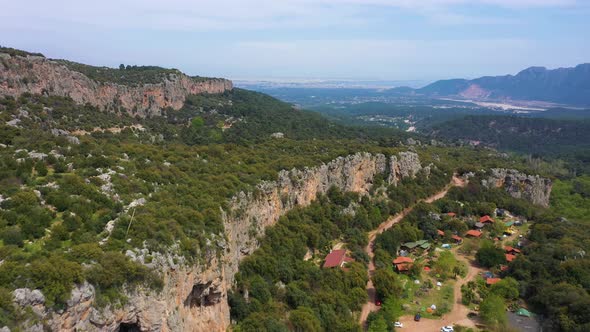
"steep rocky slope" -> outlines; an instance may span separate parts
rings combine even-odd
[[[85,283],[75,289],[66,309],[58,313],[45,309],[43,297],[38,291],[19,289],[14,294],[30,294],[18,302],[21,306],[30,306],[47,321],[47,325],[53,330],[117,331],[121,326],[138,328],[144,331],[224,331],[230,325],[227,292],[232,285],[241,259],[254,251],[258,246],[257,238],[264,234],[264,230],[277,222],[280,216],[297,206],[306,206],[320,194],[326,193],[330,187],[335,186],[344,191],[352,191],[367,195],[377,174],[388,176],[390,183],[396,183],[403,178],[415,175],[422,168],[417,153],[403,152],[388,159],[380,154],[359,153],[345,157],[340,157],[326,164],[301,170],[281,171],[277,181],[262,182],[254,192],[240,193],[231,199],[228,210],[223,212],[226,239],[219,238],[216,245],[224,249],[222,257],[213,252],[206,253],[206,265],[196,266],[185,264],[182,257],[170,257],[156,253],[148,253],[154,258],[148,265],[155,267],[161,271],[164,277],[164,286],[161,292],[142,290],[129,295],[128,304],[121,308],[95,308],[95,288]],[[149,256],[146,250],[127,251],[127,255],[145,264],[144,257]],[[28,328],[41,330],[41,325]]]
[[[131,86],[109,82],[100,82],[93,80],[81,73],[73,70],[61,62],[51,60],[41,56],[30,56],[10,55],[6,53],[0,53],[0,95],[5,95],[17,97],[24,93],[42,94],[71,97],[75,102],[82,104],[88,103],[105,110],[116,110],[121,109],[143,117],[150,115],[159,115],[164,108],[170,108],[177,110],[183,106],[187,95],[204,93],[213,94],[222,93],[233,88],[232,82],[225,79],[195,79],[181,73],[169,74],[158,83]]]
[[[549,200],[552,187],[551,179],[543,178],[537,175],[534,176],[525,174],[513,169],[499,169],[495,168],[490,170],[488,173],[488,178],[483,180],[483,185],[492,188],[492,187],[503,188],[514,198],[523,198],[535,204],[547,207],[549,206]]]
[[[259,240],[266,228],[275,224],[280,217],[295,207],[308,205],[320,194],[325,194],[332,185],[342,190],[368,194],[372,187],[375,175],[382,175],[389,184],[397,185],[401,179],[415,176],[422,168],[418,154],[411,152],[403,152],[388,158],[381,154],[360,153],[338,158],[326,164],[299,170],[281,171],[277,181],[261,182],[253,192],[240,192],[231,199],[226,210],[222,212],[225,234],[215,239],[211,248],[217,247],[222,249],[221,254],[214,250],[203,253],[203,264],[198,265],[187,263],[183,257],[166,255],[142,249],[128,250],[126,254],[133,259],[156,269],[162,273],[164,285],[160,292],[144,289],[127,294],[128,302],[122,307],[110,307],[100,308],[96,306],[96,292],[92,285],[85,283],[74,289],[65,309],[55,312],[45,307],[43,295],[37,290],[19,289],[14,292],[15,302],[24,307],[29,307],[46,322],[46,326],[55,331],[117,331],[122,328],[137,329],[144,331],[225,331],[230,325],[229,307],[227,293],[234,283],[234,278],[241,260],[259,247]],[[490,187],[504,187],[512,196],[526,199],[541,205],[547,204],[551,189],[551,181],[537,176],[525,175],[514,170],[492,169],[483,184]],[[26,329],[42,331],[42,325],[33,325]],[[150,262],[145,258],[151,256]]]

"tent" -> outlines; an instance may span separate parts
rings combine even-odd
[[[521,308],[515,313],[520,316],[530,317],[532,316],[531,312],[530,312],[527,310],[523,308]]]

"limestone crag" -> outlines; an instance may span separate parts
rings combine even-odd
[[[391,156],[389,163],[389,170],[388,183],[396,185],[399,179],[407,177],[414,177],[422,168],[419,158],[417,154],[413,152],[399,152],[399,158],[396,156]]]
[[[326,164],[302,170],[281,171],[277,181],[267,182],[260,184],[255,192],[246,193],[242,192],[232,199],[229,211],[223,216],[226,233],[230,250],[227,256],[226,278],[233,282],[233,276],[237,271],[239,262],[243,257],[252,253],[259,246],[257,238],[264,234],[265,228],[277,222],[280,216],[297,206],[307,206],[320,194],[325,194],[333,186],[345,191],[357,192],[363,194],[368,193],[372,186],[374,177],[379,174],[387,175],[390,183],[397,184],[399,180],[405,177],[413,177],[422,168],[417,154],[412,152],[403,152],[396,156],[391,156],[388,161],[386,157],[380,154],[358,153],[350,156],[338,158]]]
[[[14,302],[22,307],[30,307],[51,331],[119,331],[123,325],[130,330],[151,331],[225,331],[225,327],[229,326],[229,306],[227,302],[227,290],[228,284],[223,281],[223,266],[213,257],[207,267],[182,265],[162,261],[158,265],[158,269],[162,274],[165,283],[161,292],[145,289],[140,289],[133,292],[126,292],[127,304],[122,307],[107,306],[103,308],[96,308],[96,293],[94,287],[87,282],[74,288],[65,310],[56,312],[44,307],[44,298],[39,290],[20,289],[15,291]],[[162,254],[156,260],[166,260]]]
[[[540,205],[545,207],[549,206],[549,202],[552,185],[552,181],[549,179],[541,177],[538,175],[528,175],[513,169],[500,169],[496,168],[489,171],[486,178],[482,180],[482,184],[489,188],[495,187],[500,188],[504,188],[512,197],[525,199],[535,204]]]
[[[79,104],[89,103],[104,110],[116,110],[120,107],[128,112],[135,111],[139,116],[160,115],[162,110],[169,107],[175,110],[180,109],[184,104],[187,95],[206,93],[221,93],[233,89],[232,81],[224,79],[202,79],[196,80],[184,74],[171,74],[161,82],[156,84],[146,84],[138,86],[130,86],[112,83],[102,83],[94,81],[83,74],[70,69],[65,65],[40,56],[14,56],[4,53],[0,53],[0,95],[6,95],[16,97],[24,93],[41,94],[70,97]]]
[[[381,154],[359,153],[345,157],[341,157],[320,166],[280,172],[277,181],[263,182],[252,192],[241,192],[231,199],[227,210],[221,212],[226,234],[214,238],[207,246],[212,249],[200,254],[200,263],[189,263],[182,257],[149,252],[145,249],[130,250],[125,254],[133,259],[157,270],[162,274],[164,286],[160,292],[144,289],[124,292],[129,299],[124,306],[114,308],[110,306],[101,309],[95,306],[95,289],[88,282],[75,288],[65,310],[54,312],[44,307],[42,295],[39,291],[21,290],[14,303],[22,302],[22,306],[35,306],[35,311],[52,331],[103,331],[113,332],[121,329],[147,331],[225,331],[231,325],[227,292],[232,286],[241,259],[252,253],[259,245],[258,240],[266,228],[276,223],[280,217],[295,207],[309,205],[320,194],[325,194],[333,185],[344,191],[351,191],[366,195],[371,190],[375,175],[383,175],[395,183],[405,177],[412,177],[422,168],[417,154],[410,152],[387,158]],[[214,248],[220,249],[223,253],[218,256],[218,252]]]

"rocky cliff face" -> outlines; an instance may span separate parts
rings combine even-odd
[[[264,230],[278,221],[279,217],[295,207],[308,205],[320,194],[326,193],[333,185],[344,191],[351,191],[366,194],[371,189],[374,177],[379,174],[387,176],[390,182],[396,184],[401,178],[414,176],[422,167],[417,153],[405,152],[388,159],[380,154],[359,153],[345,157],[340,157],[326,164],[301,170],[281,171],[277,181],[262,182],[254,192],[241,192],[231,199],[228,210],[222,212],[226,239],[220,238],[211,246],[225,249],[219,257],[214,250],[203,254],[203,266],[187,264],[182,257],[173,257],[152,253],[153,261],[146,265],[155,267],[163,273],[164,287],[160,293],[142,289],[129,294],[128,304],[121,308],[109,308],[99,309],[94,306],[95,298],[94,288],[88,284],[81,285],[75,289],[66,309],[60,312],[51,312],[44,307],[43,295],[39,291],[24,289],[15,294],[15,302],[24,307],[29,306],[47,323],[47,327],[54,331],[118,331],[122,329],[133,331],[225,331],[230,324],[229,307],[226,294],[233,284],[240,260],[254,251],[259,245],[257,238],[264,234]],[[143,262],[148,253],[145,249],[126,252],[133,259]],[[43,325],[27,326],[28,330],[43,330]]]
[[[552,183],[550,179],[543,178],[537,175],[534,176],[525,174],[513,169],[491,169],[488,173],[488,177],[482,181],[482,184],[490,188],[492,187],[503,188],[513,197],[526,199],[534,204],[540,205],[545,207],[549,206],[549,200],[552,187]]]
[[[403,178],[410,177],[414,177],[422,168],[419,158],[417,154],[412,152],[399,152],[399,158],[396,156],[391,156],[389,162],[389,168],[388,183],[393,184],[397,186],[399,180]]]
[[[212,93],[222,93],[233,88],[232,82],[224,79],[211,79],[195,80],[183,74],[174,74],[170,75],[160,83],[137,86],[129,86],[112,83],[99,83],[78,72],[72,70],[62,64],[40,56],[14,56],[4,53],[0,53],[0,95],[18,96],[26,92],[36,94],[45,94],[59,96],[70,97],[76,102],[82,104],[89,103],[105,110],[115,110],[120,107],[130,112],[134,109],[139,116],[160,115],[163,108],[180,109],[184,104],[187,95],[191,94]]]

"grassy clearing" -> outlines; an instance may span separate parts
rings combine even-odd
[[[402,276],[404,291],[402,306],[406,309],[404,314],[411,315],[420,312],[423,318],[437,319],[442,315],[452,310],[454,295],[453,293],[456,280],[450,279],[444,282],[441,287],[436,286],[437,279],[433,277],[429,274],[423,273],[420,279],[420,284],[416,284],[409,276]],[[437,310],[431,313],[426,311],[432,304],[436,305]]]

